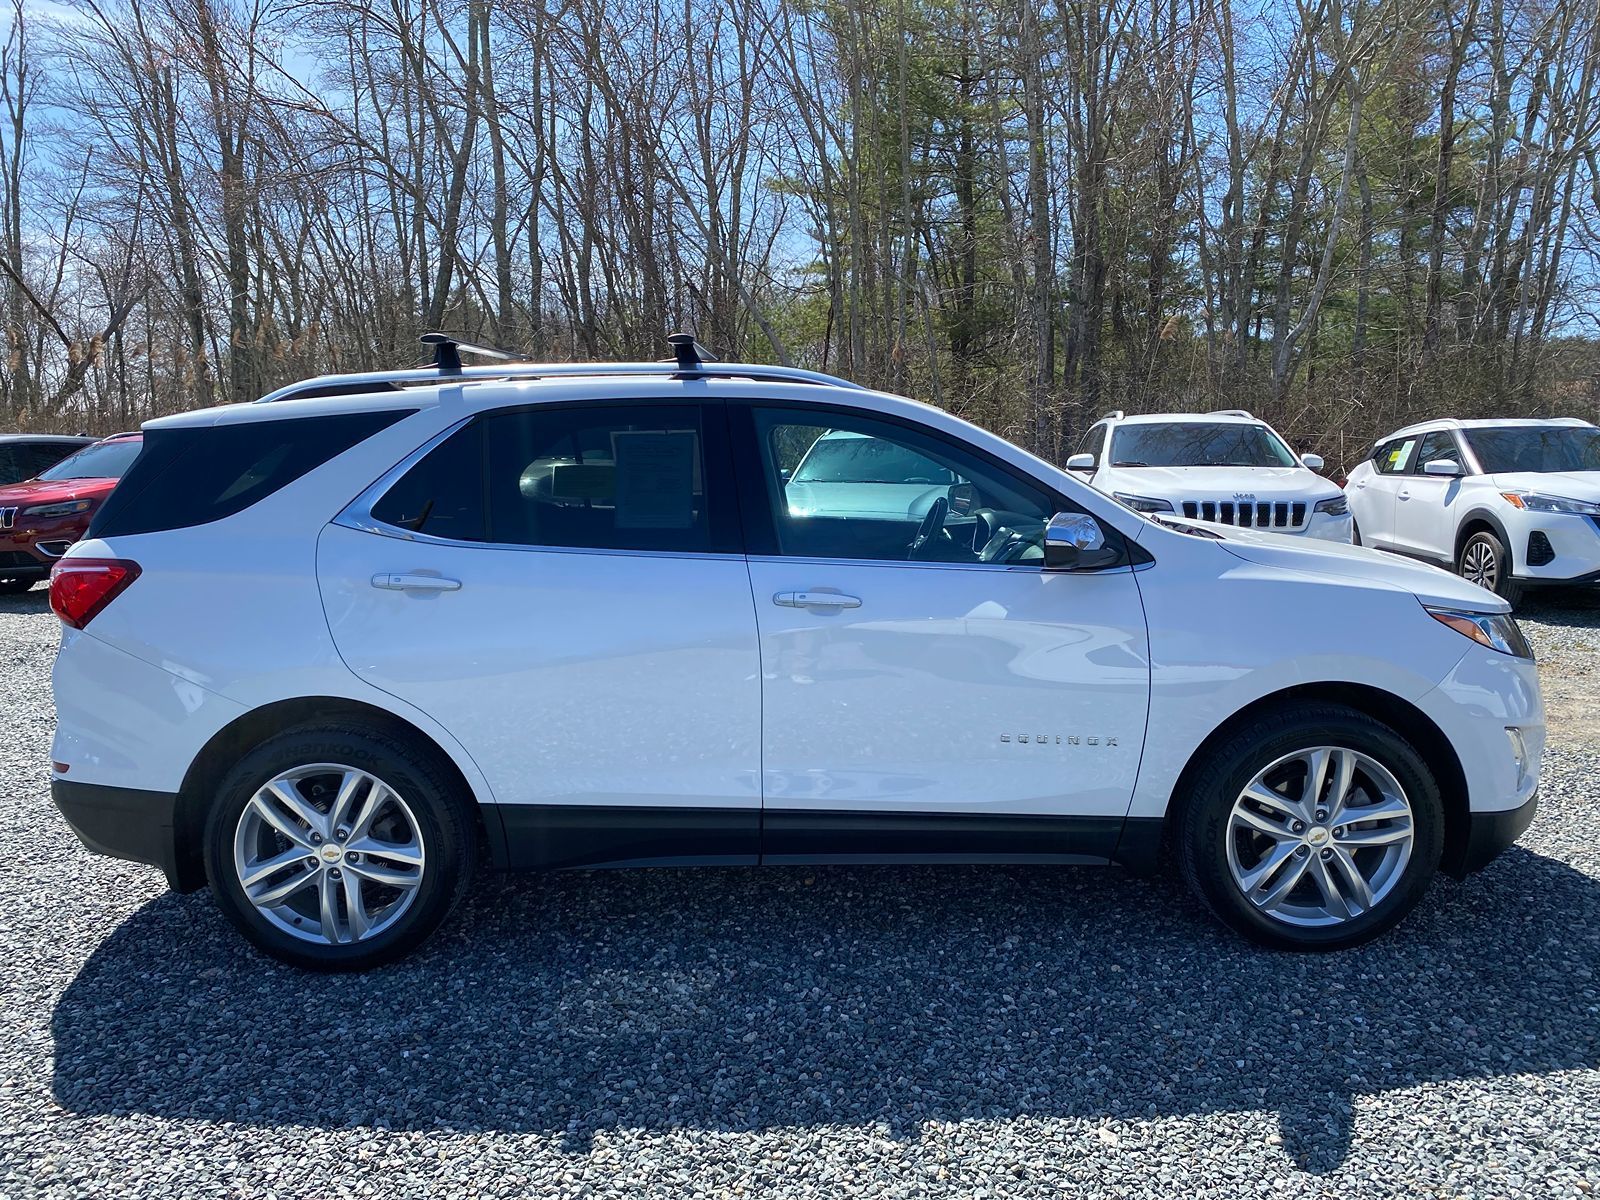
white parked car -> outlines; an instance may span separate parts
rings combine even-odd
[[[1544,420],[1436,420],[1408,427],[1377,442],[1370,457],[1351,470],[1346,487],[1362,544],[1416,557],[1451,569],[1515,604],[1527,585],[1600,583],[1600,429],[1579,419]]]
[[[1521,833],[1533,815],[1545,724],[1534,662],[1503,601],[1446,573],[1354,547],[1145,517],[999,438],[934,408],[803,371],[704,362],[682,341],[677,364],[460,367],[444,341],[441,368],[310,380],[259,402],[152,420],[141,457],[52,575],[51,602],[65,626],[55,670],[54,800],[91,849],[161,866],[177,890],[206,887],[246,936],[274,956],[315,968],[356,968],[401,956],[441,924],[482,860],[501,868],[881,862],[1107,864],[1154,870],[1165,843],[1209,908],[1236,930],[1267,945],[1326,949],[1364,941],[1400,921],[1439,871],[1480,868]],[[923,512],[872,504],[796,506],[785,487],[809,449],[843,430],[919,457],[957,480]]]
[[[1317,474],[1325,464],[1318,455],[1297,456],[1271,426],[1239,409],[1202,414],[1126,415],[1117,410],[1093,424],[1067,463],[1068,470],[1142,513],[1169,513],[1193,519],[1349,543],[1352,534],[1344,493],[1337,485]]]

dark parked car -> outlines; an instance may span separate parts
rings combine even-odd
[[[16,434],[0,434],[0,487],[33,478],[75,452],[93,443],[96,439],[81,436]]]
[[[95,512],[137,456],[143,442],[140,433],[128,433],[94,442],[23,482],[0,486],[0,594],[23,592],[48,575],[53,564],[85,532]]]

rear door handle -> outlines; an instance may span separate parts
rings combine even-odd
[[[850,609],[859,608],[862,602],[859,598],[838,593],[805,591],[776,593],[773,598],[775,604],[788,607],[828,609]]]
[[[373,587],[386,590],[429,592],[453,592],[461,589],[462,585],[460,581],[439,576],[408,573],[380,573],[373,576],[371,582]]]
[[[1400,490],[1398,494],[1397,498],[1401,500],[1405,500],[1409,499],[1411,494],[1406,490]]]

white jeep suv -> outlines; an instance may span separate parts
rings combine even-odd
[[[531,869],[663,864],[1112,863],[1153,870],[1165,843],[1209,908],[1240,933],[1273,946],[1328,948],[1361,942],[1400,921],[1439,871],[1479,868],[1520,834],[1533,815],[1545,724],[1534,662],[1503,601],[1446,573],[1370,551],[1217,526],[1152,521],[1001,439],[932,407],[799,370],[706,362],[682,339],[672,364],[467,366],[440,340],[438,368],[310,380],[255,403],[152,420],[140,458],[53,573],[50,602],[65,624],[54,674],[53,798],[91,849],[160,866],[177,890],[207,887],[243,934],[269,953],[314,968],[360,968],[406,953],[442,923],[479,865]],[[931,470],[952,483],[929,504],[864,502],[878,474],[852,472],[850,500],[814,505],[816,488],[791,476],[819,440],[874,439],[849,453],[912,465],[877,486],[902,490]]]
[[[1067,469],[1142,513],[1172,513],[1192,519],[1343,542],[1351,541],[1351,526],[1343,492],[1337,485],[1315,473],[1325,465],[1318,455],[1297,456],[1271,426],[1240,409],[1201,414],[1126,415],[1120,411],[1106,415],[1086,432],[1077,452],[1067,460]]]
[[[1351,471],[1346,488],[1362,544],[1417,557],[1445,567],[1515,603],[1527,585],[1600,583],[1600,429],[1586,422],[1569,418],[1548,420],[1436,420],[1405,428],[1377,443],[1370,457]]]

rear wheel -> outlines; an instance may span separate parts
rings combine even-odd
[[[246,937],[269,954],[294,965],[323,970],[360,970],[405,956],[435,931],[458,902],[473,871],[475,846],[468,802],[452,773],[436,759],[373,729],[292,730],[273,737],[243,758],[226,777],[207,824],[204,850],[208,878],[219,905]]]
[[[1474,534],[1462,545],[1457,564],[1458,575],[1495,593],[1514,605],[1521,599],[1523,587],[1512,578],[1513,563],[1510,553],[1496,534],[1485,529]]]
[[[1334,949],[1363,943],[1395,926],[1417,904],[1436,871],[1443,847],[1443,811],[1437,785],[1421,755],[1394,730],[1356,710],[1334,705],[1303,705],[1250,720],[1211,752],[1197,774],[1178,828],[1180,861],[1185,877],[1211,910],[1230,927],[1261,944],[1288,949]]]

